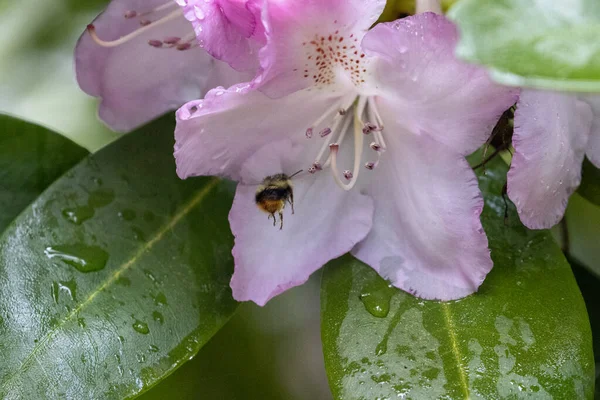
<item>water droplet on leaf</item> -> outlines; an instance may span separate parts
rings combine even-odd
[[[150,331],[148,325],[144,322],[138,320],[134,320],[136,321],[132,324],[133,329],[137,332],[143,334],[148,334]]]
[[[88,206],[80,206],[82,207],[68,208],[62,210],[62,215],[70,222],[74,224],[79,225],[93,217],[95,213],[94,209]]]
[[[108,259],[108,253],[102,249],[96,246],[90,246],[83,244],[74,244],[70,245],[60,245],[47,247],[44,252],[49,259],[58,259],[69,265],[75,267],[78,271],[86,273],[102,270],[105,266]]]

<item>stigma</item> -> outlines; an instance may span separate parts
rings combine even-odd
[[[305,137],[311,139],[318,126],[325,126],[319,130],[318,137],[323,139],[320,149],[316,155],[314,161],[307,171],[312,174],[325,170],[329,170],[338,186],[347,191],[354,187],[363,168],[369,171],[375,170],[380,161],[381,155],[387,149],[383,134],[384,128],[382,119],[377,107],[375,98],[371,96],[359,96],[353,95],[342,99],[327,110],[310,126],[306,130]],[[342,146],[348,145],[347,141],[352,141],[354,149],[354,160],[352,169],[346,169],[341,172],[338,166],[338,154]],[[368,147],[371,152],[368,160],[363,164],[364,151],[366,147],[365,138],[372,139]],[[352,132],[353,139],[347,139],[348,132]]]
[[[137,21],[138,28],[118,39],[109,41],[101,39],[96,32],[96,28],[93,24],[87,25],[87,31],[94,42],[100,46],[110,48],[122,45],[141,35],[146,34],[154,30],[158,27],[178,18],[183,18],[183,11],[174,1],[170,1],[154,8],[146,10],[127,10],[123,15],[123,19]],[[199,46],[196,36],[190,25],[190,32],[183,36],[170,35],[170,36],[150,38],[147,42],[149,46],[156,48],[176,49],[182,51],[190,49]]]

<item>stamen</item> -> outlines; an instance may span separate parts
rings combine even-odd
[[[135,18],[137,16],[137,12],[134,10],[129,10],[124,13],[124,18],[129,19]]]
[[[355,147],[354,158],[354,166],[349,179],[351,181],[347,184],[345,184],[341,181],[337,167],[337,155],[339,147],[337,143],[335,147],[330,146],[330,150],[331,168],[335,182],[343,189],[347,191],[353,188],[357,181],[361,161],[363,146],[363,140],[362,127],[363,123],[362,118],[367,102],[366,97],[360,97],[354,113],[354,143]]]
[[[377,143],[375,142],[373,142],[370,144],[370,148],[375,151],[378,152],[381,150],[381,146]]]
[[[306,131],[306,138],[310,139],[311,137],[312,139],[313,132],[313,128],[308,128]]]
[[[365,168],[369,169],[367,170],[372,170],[376,167],[376,163],[371,162],[367,162],[365,165]]]
[[[326,128],[324,129],[319,133],[320,137],[324,137],[330,134],[333,131],[329,128]]]
[[[181,38],[179,37],[168,37],[164,39],[163,38],[163,43],[171,45],[175,44],[181,41]]]
[[[369,98],[368,104],[369,106],[369,110],[371,114],[375,119],[380,131],[383,130],[384,126],[383,121],[376,106],[373,98]]]
[[[162,47],[163,44],[164,43],[159,40],[149,40],[148,43],[151,46],[159,48]]]
[[[343,174],[344,177],[348,180],[352,179],[353,175],[353,173],[349,170],[345,170]]]
[[[123,36],[117,40],[109,41],[105,41],[99,38],[97,35],[95,27],[93,24],[87,25],[87,30],[93,40],[99,45],[105,47],[115,47],[125,43],[155,27],[177,18],[181,16],[181,10],[177,10],[156,21],[134,31],[127,35]]]
[[[135,10],[127,11],[125,14],[125,18],[131,18],[135,17],[136,16],[141,17],[149,15],[163,11],[177,6],[177,4],[176,3],[172,1],[168,1],[162,5],[145,12],[141,13],[138,14]],[[134,13],[133,17],[128,17],[128,13]]]
[[[320,163],[319,162],[315,162],[312,164],[312,168],[313,168],[317,171],[319,171],[323,169]]]
[[[378,128],[377,126],[369,122],[366,122],[362,130],[363,134],[369,134],[372,132],[376,131]]]

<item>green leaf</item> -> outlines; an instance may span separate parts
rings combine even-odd
[[[452,302],[424,301],[389,286],[373,270],[350,256],[342,257],[326,267],[322,284],[322,336],[328,377],[335,398],[344,400],[406,397],[417,399],[440,398],[456,399],[477,398],[591,398],[594,386],[594,368],[590,327],[583,301],[570,268],[559,249],[547,231],[530,231],[522,226],[512,206],[506,226],[504,222],[504,203],[500,194],[507,168],[499,158],[486,165],[487,174],[479,178],[486,202],[482,218],[489,240],[495,266],[477,294]]]
[[[0,398],[13,399],[65,398],[125,398],[143,392],[193,356],[230,317],[236,308],[228,286],[233,264],[231,255],[232,237],[226,219],[233,195],[230,185],[213,178],[182,181],[177,178],[172,154],[174,125],[170,120],[162,119],[123,138],[88,158],[57,181],[17,218],[0,239],[0,368]]]
[[[2,232],[15,217],[34,200],[55,180],[87,155],[87,151],[59,134],[37,125],[5,115],[0,115],[0,232]]]
[[[491,77],[499,83],[517,86],[530,86],[544,89],[586,92],[600,92],[600,3],[596,0],[572,0],[567,2],[552,0],[526,1],[518,0],[463,0],[458,2],[450,9],[449,16],[458,24],[461,34],[461,39],[457,48],[458,56],[468,61],[485,65],[491,68]]]
[[[580,186],[578,189],[578,193],[589,201],[599,206],[600,206],[600,169],[596,168],[587,158],[584,161],[582,169],[582,181]]]

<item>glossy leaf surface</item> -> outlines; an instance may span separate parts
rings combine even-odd
[[[543,0],[533,1],[511,0],[463,0],[456,3],[450,10],[449,15],[458,24],[461,34],[461,39],[457,48],[457,54],[465,60],[485,65],[491,68],[493,78],[503,84],[559,90],[569,90],[583,92],[600,92],[600,46],[597,41],[600,36],[600,3],[596,0],[573,0],[569,1]]]
[[[34,200],[55,180],[87,155],[87,151],[59,134],[37,125],[5,115],[0,115],[0,232],[2,232],[15,217]]]
[[[176,177],[172,149],[173,122],[163,119],[126,136],[87,159],[57,181],[6,229],[0,241],[0,352],[0,399],[70,398],[85,399],[130,397],[147,389],[191,357],[229,318],[236,308],[228,285],[232,268],[232,236],[228,227],[227,216],[232,197],[231,187],[212,178],[181,181]]]
[[[489,241],[495,266],[477,294],[458,301],[448,302],[424,301],[389,286],[372,269],[349,256],[342,257],[325,268],[322,286],[322,334],[326,365],[335,399],[385,399],[397,397],[419,399],[439,398],[454,399],[479,398],[489,399],[512,398],[590,398],[593,392],[594,368],[590,327],[584,303],[570,268],[557,245],[547,231],[530,231],[522,226],[512,205],[506,226],[504,222],[504,203],[500,194],[507,168],[499,158],[487,164],[487,174],[480,177],[480,186],[484,192],[486,204],[482,219]]]

